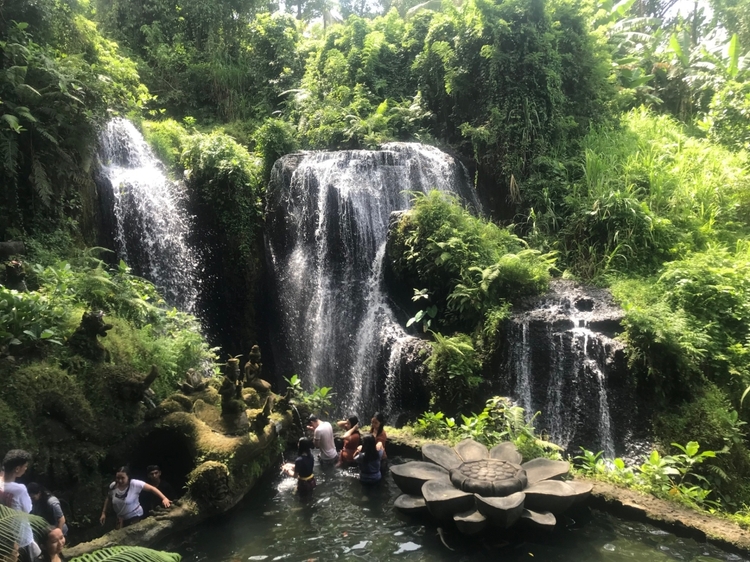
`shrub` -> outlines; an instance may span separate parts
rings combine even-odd
[[[424,292],[438,309],[436,318],[440,326],[473,329],[479,325],[489,310],[523,296],[538,294],[546,289],[549,279],[549,271],[554,262],[553,257],[528,248],[522,240],[491,222],[474,217],[451,198],[435,190],[426,195],[415,194],[414,208],[402,217],[388,250],[396,275],[403,284],[426,288]]]

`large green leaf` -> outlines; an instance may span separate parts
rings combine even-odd
[[[29,525],[34,533],[35,537],[38,538],[45,534],[49,524],[42,518],[29,515],[11,508],[4,505],[0,505],[0,560],[4,560],[9,557],[13,552],[17,543],[19,535],[24,525]]]
[[[132,546],[116,546],[103,549],[74,558],[69,562],[178,562],[182,559],[179,554],[153,550],[148,548]]]

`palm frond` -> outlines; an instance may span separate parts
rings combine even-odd
[[[45,535],[49,524],[43,518],[27,514],[13,509],[4,505],[0,505],[0,560],[10,559],[18,543],[22,533],[25,532],[25,527],[30,527],[35,537],[38,538]]]
[[[103,549],[74,558],[69,562],[178,562],[182,559],[179,554],[153,550],[148,548],[132,546],[116,546]]]

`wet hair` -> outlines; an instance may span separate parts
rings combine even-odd
[[[379,426],[376,433],[373,433],[376,437],[380,435],[383,431],[385,423],[384,415],[380,412],[376,412],[372,417],[377,419],[379,423]]]
[[[375,460],[379,458],[379,456],[376,445],[376,441],[375,437],[371,434],[365,434],[362,439],[362,449],[361,451],[364,462],[367,463]]]
[[[310,422],[314,422],[318,420],[318,418],[316,415],[312,414],[310,414],[309,418],[308,416],[308,421]]]
[[[298,440],[297,452],[299,456],[307,455],[311,455],[312,447],[312,442],[308,439],[303,437]]]
[[[355,415],[353,415],[347,418],[347,420],[352,428],[353,427],[359,423],[358,417]]]
[[[5,472],[12,472],[17,468],[29,463],[31,459],[31,454],[25,450],[17,449],[9,450],[3,459],[2,465]]]

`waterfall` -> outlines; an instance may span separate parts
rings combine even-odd
[[[605,456],[614,457],[618,430],[611,409],[613,380],[617,382],[617,392],[623,394],[621,376],[624,369],[623,346],[613,338],[618,329],[622,313],[601,290],[584,288],[564,281],[555,281],[547,295],[528,302],[511,319],[508,331],[506,367],[508,385],[503,388],[526,410],[527,421],[538,411],[542,412],[535,422],[536,427],[545,432],[551,440],[570,452],[577,452],[579,446],[604,451]],[[627,398],[620,398],[621,409],[619,435],[624,435],[628,430]]]
[[[103,188],[111,190],[103,199],[111,199],[115,221],[114,236],[118,257],[125,261],[136,274],[152,281],[170,304],[188,312],[194,312],[197,293],[195,270],[197,262],[186,242],[189,225],[189,218],[183,207],[183,185],[168,179],[160,161],[156,159],[145,140],[131,122],[120,117],[110,121],[100,135],[101,174],[105,182]]]
[[[435,148],[412,143],[391,143],[376,151],[311,152],[286,156],[275,163],[268,191],[266,241],[267,254],[274,281],[279,314],[277,333],[272,335],[276,344],[277,370],[288,376],[296,372],[308,386],[331,386],[337,394],[337,413],[355,412],[366,417],[376,409],[388,406],[395,412],[398,408],[393,396],[386,396],[386,388],[395,388],[394,379],[400,361],[390,355],[411,338],[400,328],[383,288],[383,265],[389,220],[392,212],[410,208],[410,191],[426,193],[430,188],[455,194],[478,210],[479,205],[466,170],[451,157]]]

